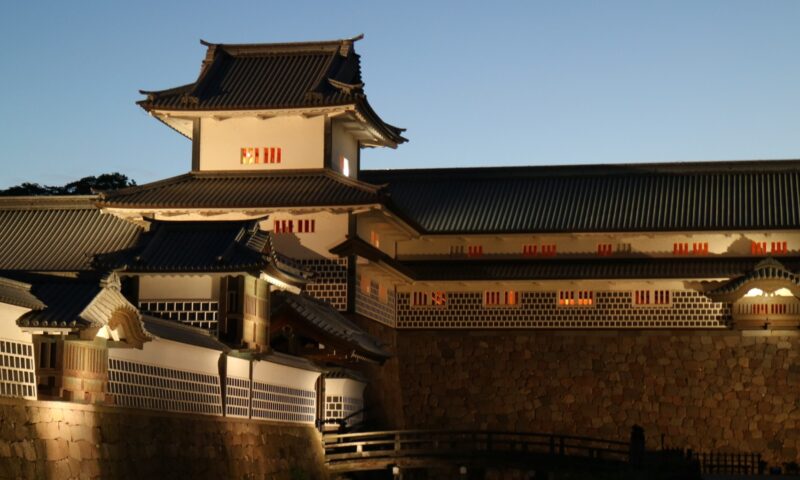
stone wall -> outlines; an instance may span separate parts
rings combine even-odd
[[[136,479],[144,478],[319,479],[327,478],[323,464],[323,455],[319,436],[313,428],[284,424],[180,414],[161,414],[117,407],[100,407],[67,403],[0,399],[0,479],[66,479],[113,478]]]
[[[628,440],[631,426],[637,423],[645,428],[649,448],[658,448],[664,433],[666,445],[704,451],[759,452],[773,465],[800,459],[800,338],[797,334],[771,335],[767,332],[699,331],[600,332],[454,331],[397,331],[395,350],[399,361],[400,393],[387,392],[385,396],[402,395],[402,411],[391,415],[404,419],[406,427],[427,428],[494,429],[567,433]]]

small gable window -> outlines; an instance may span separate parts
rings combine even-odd
[[[297,221],[298,227],[298,233],[315,233],[315,219],[301,219]]]

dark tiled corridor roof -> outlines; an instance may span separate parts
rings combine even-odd
[[[426,233],[521,233],[752,230],[800,228],[800,160],[786,161],[726,162],[624,165],[596,165],[537,167],[462,168],[450,169],[362,171],[359,179],[374,184],[386,184],[392,208]]]
[[[0,200],[0,270],[11,271],[19,270],[36,271],[87,271],[92,269],[92,260],[94,255],[127,248],[134,244],[141,232],[139,227],[116,216],[102,213],[93,203],[96,197],[7,197]]]

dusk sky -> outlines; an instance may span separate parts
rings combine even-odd
[[[183,173],[190,168],[190,141],[149,116],[135,104],[139,89],[158,90],[195,81],[205,51],[198,39],[222,43],[251,43],[334,39],[366,34],[357,45],[370,102],[386,122],[406,128],[410,142],[396,150],[364,151],[364,168],[399,168],[800,158],[800,1],[703,1],[639,2],[615,1],[527,2],[389,2],[344,0],[336,2],[285,1],[277,2],[194,1],[190,2],[6,2],[0,17],[2,114],[0,118],[0,188],[27,181],[58,185],[88,175],[119,171],[142,183]]]

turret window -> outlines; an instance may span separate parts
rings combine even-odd
[[[277,164],[281,163],[282,157],[282,149],[279,147],[265,147],[261,148],[251,147],[243,147],[240,151],[240,163],[243,165],[262,164]]]
[[[544,244],[540,245],[532,244],[524,244],[522,250],[523,256],[552,256],[556,255],[557,249],[556,244]]]
[[[611,244],[598,244],[597,247],[597,254],[600,256],[608,256],[612,255],[613,251],[613,245]]]
[[[687,242],[677,242],[673,244],[673,255],[703,255],[708,254],[708,242],[693,242],[691,245]]]
[[[469,245],[468,248],[468,257],[479,257],[483,255],[483,249],[482,245]]]
[[[278,234],[293,233],[294,229],[294,222],[291,220],[275,220],[274,225],[274,233]]]
[[[297,221],[298,225],[298,233],[315,233],[315,219],[301,219]]]

